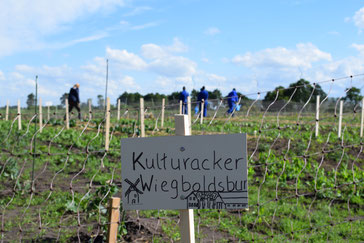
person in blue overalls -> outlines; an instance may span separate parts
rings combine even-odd
[[[188,114],[187,105],[187,98],[189,95],[189,93],[187,92],[185,87],[183,87],[183,91],[180,93],[180,97],[179,100],[182,101],[183,105],[182,106],[182,114]]]
[[[234,110],[236,106],[236,102],[238,101],[238,96],[235,88],[233,88],[233,90],[229,93],[227,97],[229,98],[227,99],[229,108],[227,112],[227,113],[231,114]]]
[[[199,103],[199,110],[201,113],[201,103],[203,99],[204,101],[204,109],[203,114],[205,118],[207,114],[208,98],[208,91],[205,90],[205,86],[203,86],[200,91],[197,98],[198,98],[197,100]]]

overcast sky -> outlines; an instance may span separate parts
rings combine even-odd
[[[74,83],[80,83],[81,100],[85,101],[105,92],[106,59],[109,59],[109,95],[113,102],[125,91],[145,94],[149,92],[170,93],[186,86],[187,90],[198,89],[203,85],[210,90],[218,88],[226,95],[233,87],[245,94],[274,89],[278,85],[287,86],[301,78],[314,82],[364,73],[364,2],[357,0],[346,1],[338,0],[280,0],[252,1],[230,0],[223,1],[207,0],[71,0],[1,0],[0,8],[0,107],[9,99],[12,105],[19,99],[25,104],[27,95],[34,91],[34,76],[39,75],[39,93],[44,102],[59,104],[59,99]],[[339,97],[348,86],[353,85],[363,89],[364,76],[336,82],[330,95]],[[328,85],[323,85],[325,92],[329,90]]]

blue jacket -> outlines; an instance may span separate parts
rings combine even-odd
[[[77,88],[72,87],[70,90],[69,95],[69,99],[71,102],[80,103],[79,94],[79,89]]]
[[[235,90],[231,91],[228,95],[228,101],[229,105],[230,105],[238,101],[238,96],[236,91]]]
[[[206,103],[208,99],[208,92],[205,90],[201,90],[198,95],[198,101],[202,101],[203,98]]]
[[[186,91],[184,90],[180,93],[180,97],[179,100],[182,100],[183,103],[187,103],[187,98],[189,95],[190,94]]]

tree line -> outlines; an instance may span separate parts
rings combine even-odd
[[[292,83],[286,88],[282,86],[277,86],[273,91],[267,92],[263,100],[264,101],[270,102],[274,101],[278,91],[278,100],[287,100],[291,98],[291,101],[300,103],[305,102],[310,98],[314,85],[305,79],[301,79],[296,82]],[[143,95],[138,92],[132,93],[125,92],[119,95],[120,102],[126,105],[133,104],[138,104],[140,98],[144,98],[145,102],[153,102],[160,103],[164,97],[168,102],[175,103],[179,102],[180,92],[179,90],[167,95],[158,93],[148,93]],[[347,102],[356,105],[363,99],[360,88],[352,87],[346,91],[346,95],[343,99]],[[312,103],[316,102],[317,95],[320,95],[322,98],[327,96],[327,94],[319,84],[315,84],[315,89],[310,100]],[[224,97],[219,89],[215,89],[212,91],[208,91],[210,100],[220,99]],[[27,96],[27,104],[28,108],[34,106],[35,100],[35,95],[32,93]],[[98,94],[97,99],[97,105],[100,107],[104,107],[105,103],[104,96]],[[190,94],[192,100],[197,100],[197,98],[199,91],[193,89]],[[64,93],[60,98],[60,105],[65,106],[65,100],[68,96],[68,93]],[[249,98],[241,93],[237,92],[238,96],[244,101],[249,100]],[[87,105],[86,102],[81,105]]]

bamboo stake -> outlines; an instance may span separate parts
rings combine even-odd
[[[120,198],[114,197],[113,196],[110,200],[109,213],[109,222],[110,222],[108,231],[107,242],[110,243],[116,243],[117,241],[117,237],[119,221],[120,207]]]
[[[316,102],[316,120],[315,135],[317,138],[319,131],[319,116],[320,100],[320,95],[317,95]]]
[[[5,116],[5,120],[8,121],[9,117],[9,100],[7,100],[6,111]]]
[[[202,99],[201,104],[200,119],[200,124],[203,124],[204,110],[204,99]]]
[[[141,137],[145,137],[145,132],[144,117],[144,99],[142,98],[140,98],[140,125],[141,133]]]
[[[189,95],[187,98],[187,106],[188,116],[188,120],[190,132],[191,135],[192,133],[192,120],[191,105],[191,98]]]
[[[69,129],[69,110],[68,99],[65,99],[65,104],[66,112],[65,117],[66,115],[66,129]]]
[[[343,102],[341,99],[340,104],[339,119],[338,134],[339,139],[341,136],[342,119],[343,109]]]
[[[120,118],[120,99],[118,99],[117,102],[117,119],[119,122]]]
[[[105,151],[108,151],[109,149],[109,143],[110,127],[110,99],[111,98],[107,97],[106,108],[106,116],[105,133]]]
[[[361,109],[362,107],[361,118],[361,122],[360,133],[360,137],[363,137],[363,130],[364,116],[364,97],[362,100],[362,105]]]
[[[18,117],[18,130],[21,130],[22,129],[21,118],[21,113],[20,100],[18,100],[18,104],[17,111],[18,115],[17,113]]]
[[[162,104],[161,119],[161,128],[165,127],[164,126],[164,120],[165,106],[165,98],[163,98],[162,100]]]
[[[43,128],[43,124],[42,117],[43,119],[42,114],[42,100],[43,99],[39,98],[39,122],[40,130],[39,132],[41,133]]]

